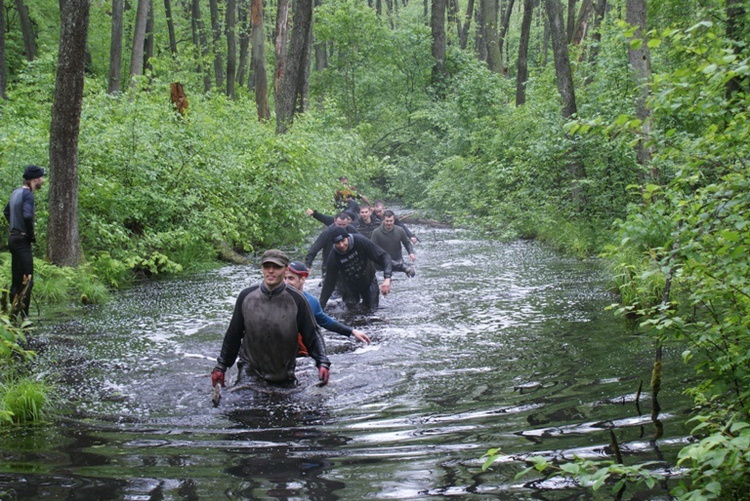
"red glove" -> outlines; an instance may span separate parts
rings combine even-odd
[[[211,375],[212,382],[212,386],[216,387],[217,383],[221,385],[223,388],[225,385],[225,372],[217,368],[218,369],[214,369]]]
[[[322,385],[326,385],[328,383],[329,379],[329,370],[326,366],[321,366],[317,369],[319,369],[319,379]]]

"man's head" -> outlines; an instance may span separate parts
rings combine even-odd
[[[366,223],[370,223],[371,217],[371,207],[368,205],[364,204],[360,206],[360,208],[359,215],[361,220]]]
[[[292,261],[288,266],[285,272],[285,281],[288,285],[293,287],[298,290],[303,291],[305,281],[309,274],[309,268],[302,263],[297,261]]]
[[[339,179],[340,182],[345,185],[348,185],[349,183],[347,176],[340,176]]]
[[[347,213],[343,211],[337,213],[334,219],[335,226],[345,228],[351,223],[351,216]]]
[[[384,228],[389,231],[392,230],[395,224],[395,214],[390,210],[385,210],[383,213],[383,220],[382,218]]]
[[[338,252],[344,253],[348,250],[349,246],[350,236],[346,229],[341,227],[334,227],[331,231],[331,241]]]
[[[380,201],[375,201],[372,208],[374,213],[378,216],[381,220],[385,211],[385,206],[384,202]]]
[[[289,263],[289,257],[282,251],[275,249],[270,249],[263,253],[260,263],[262,270],[264,284],[270,289],[275,289],[284,282],[284,272]]]
[[[28,165],[25,169],[23,174],[24,184],[34,190],[41,188],[43,184],[46,173],[44,168],[34,165]]]

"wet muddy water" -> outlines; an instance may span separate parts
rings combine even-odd
[[[395,275],[392,290],[374,316],[349,316],[336,304],[328,312],[367,331],[374,341],[369,347],[329,332],[326,341],[332,364],[330,385],[318,388],[312,360],[299,359],[297,387],[284,389],[265,387],[225,392],[217,409],[211,403],[210,375],[239,290],[261,279],[257,266],[231,266],[193,276],[151,281],[118,293],[111,302],[61,317],[39,319],[36,335],[49,347],[39,358],[44,374],[59,385],[65,413],[50,425],[0,433],[0,491],[14,499],[125,499],[129,500],[294,499],[613,499],[609,487],[593,494],[568,482],[515,477],[529,455],[611,459],[610,429],[614,430],[627,463],[656,460],[669,467],[685,441],[688,400],[682,393],[687,376],[677,350],[665,349],[659,423],[663,431],[652,421],[649,391],[654,346],[647,337],[634,335],[604,307],[616,300],[606,289],[606,277],[599,262],[563,257],[532,242],[496,243],[461,231],[418,227],[417,276]],[[496,446],[509,456],[484,473],[480,456]],[[306,290],[319,295],[318,278],[312,277]],[[667,498],[659,485],[645,499]],[[635,394],[642,381],[645,390],[637,402]]]

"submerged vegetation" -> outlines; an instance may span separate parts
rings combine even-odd
[[[193,270],[214,263],[220,243],[246,255],[271,246],[297,246],[313,226],[303,209],[332,210],[331,195],[339,175],[346,174],[366,194],[396,199],[431,216],[476,229],[491,238],[536,238],[577,256],[601,255],[611,264],[613,288],[621,299],[613,308],[661,346],[678,348],[695,370],[698,383],[687,391],[695,398],[695,441],[684,448],[677,465],[690,471],[673,493],[684,499],[740,499],[747,490],[750,467],[750,301],[748,141],[748,15],[741,2],[648,1],[648,22],[642,31],[625,22],[629,1],[593,2],[606,8],[586,39],[568,45],[577,112],[564,117],[548,33],[547,7],[556,1],[515,3],[533,4],[536,25],[527,41],[529,78],[523,84],[526,104],[516,105],[522,7],[513,9],[504,44],[505,68],[491,69],[473,24],[462,46],[460,30],[448,29],[443,73],[437,76],[432,33],[421,3],[407,2],[380,16],[363,1],[325,2],[314,10],[313,35],[326,61],[310,72],[304,111],[282,135],[273,120],[257,121],[256,92],[241,83],[230,97],[221,83],[207,91],[203,69],[212,67],[213,54],[187,42],[175,54],[167,49],[166,16],[154,10],[155,50],[148,59],[148,69],[120,92],[107,92],[110,14],[105,4],[92,4],[89,40],[91,61],[85,82],[78,160],[81,243],[86,263],[77,268],[57,268],[37,258],[35,297],[40,301],[68,304],[104,301],[108,288],[124,286],[134,277]],[[8,100],[0,100],[0,187],[6,195],[18,184],[23,164],[47,165],[57,41],[57,1],[26,0],[37,27],[38,57],[26,61],[16,18],[7,20]],[[616,477],[654,481],[639,465],[586,464],[561,468],[594,488]],[[4,322],[2,361],[22,352],[22,333]],[[43,193],[37,197],[38,252],[42,255],[50,209]],[[1,421],[32,416],[43,406],[30,389],[23,399],[33,411],[0,409]],[[182,82],[190,105],[183,116],[169,102],[169,83]],[[648,47],[651,72],[635,76],[628,55]],[[190,39],[191,12],[181,7],[173,18],[185,40]],[[0,253],[2,284],[10,282],[9,254]],[[278,61],[273,50],[265,51],[269,69]],[[7,226],[0,229],[0,247],[7,241]],[[266,6],[266,22],[272,26],[273,8]]]

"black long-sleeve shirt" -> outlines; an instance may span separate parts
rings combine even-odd
[[[35,200],[33,192],[29,188],[20,187],[13,191],[10,200],[4,209],[4,214],[10,225],[10,233],[21,235],[25,235],[28,241],[35,242],[34,218],[35,212]]]

